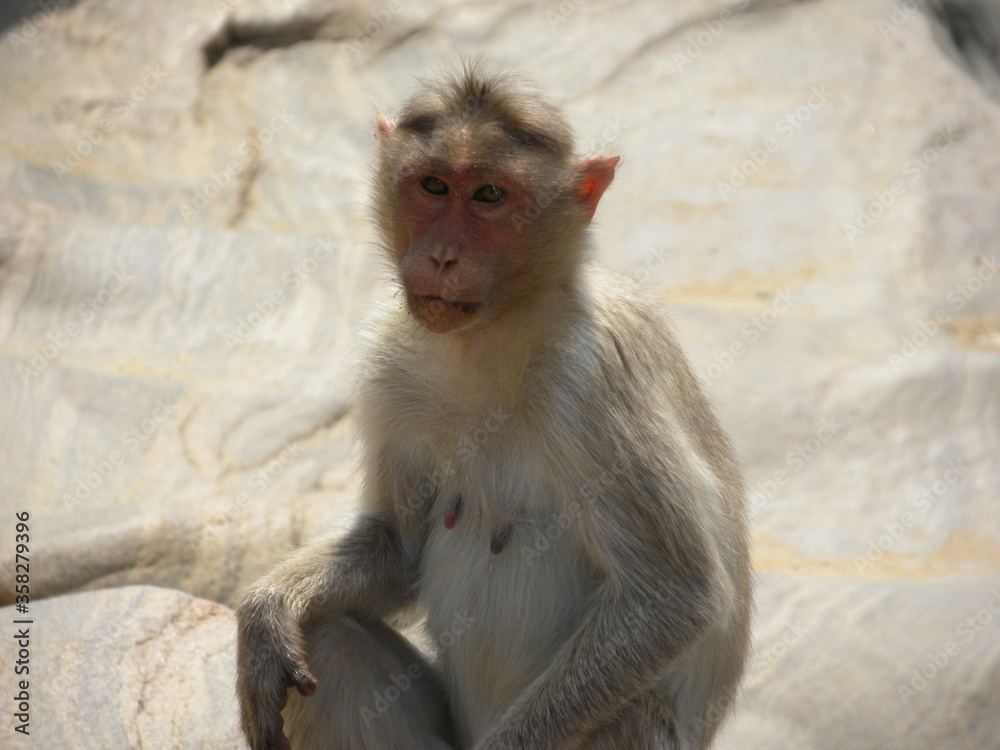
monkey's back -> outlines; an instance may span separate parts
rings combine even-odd
[[[636,428],[632,434],[633,445],[647,441],[659,470],[659,492],[670,502],[685,506],[685,489],[701,501],[696,512],[716,546],[730,583],[728,612],[664,674],[660,687],[669,697],[676,715],[694,719],[677,727],[682,747],[706,747],[739,693],[739,684],[749,652],[752,609],[752,579],[750,570],[744,482],[730,440],[717,419],[680,346],[664,306],[641,291],[634,282],[595,265],[586,269],[586,281],[598,329],[604,332],[602,364],[604,378],[619,384],[622,402],[633,405],[625,410]],[[679,484],[673,479],[687,476]]]

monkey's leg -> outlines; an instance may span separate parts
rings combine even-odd
[[[306,698],[291,689],[283,714],[286,733],[294,750],[452,750],[452,732],[445,695],[432,666],[406,639],[383,623],[362,623],[346,615],[339,615],[305,626],[306,659],[318,683],[316,693]]]
[[[663,698],[652,691],[638,698],[616,715],[612,721],[592,734],[579,745],[580,749],[593,750],[686,750],[694,745],[685,745],[678,736],[674,720],[669,711],[665,706]]]

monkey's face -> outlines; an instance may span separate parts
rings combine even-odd
[[[430,105],[405,115],[400,126],[380,118],[375,125],[379,146],[379,166],[376,177],[375,219],[397,269],[412,316],[434,333],[456,332],[498,320],[505,312],[524,307],[543,294],[563,290],[582,259],[583,235],[603,192],[612,181],[618,157],[595,157],[578,163],[573,159],[569,145],[550,140],[540,124],[528,126],[524,116],[514,114],[503,119],[469,116],[465,110],[446,116]]]
[[[477,169],[416,171],[399,182],[401,243],[396,250],[402,282],[411,314],[430,331],[437,333],[456,331],[489,320],[512,296],[519,279],[530,273],[530,262],[518,220],[528,205],[528,191],[509,175],[489,174]]]

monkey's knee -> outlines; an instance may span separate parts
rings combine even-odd
[[[612,720],[589,736],[582,746],[590,750],[683,750],[696,747],[692,744],[685,744],[678,735],[674,716],[662,697],[651,691],[635,700],[619,712]]]
[[[406,639],[383,623],[361,623],[350,617],[342,615],[312,625],[306,629],[306,660],[318,683],[315,694],[307,698],[292,690],[283,713],[286,733],[294,750],[451,750],[451,726],[444,692],[430,664]]]

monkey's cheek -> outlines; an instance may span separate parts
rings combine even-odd
[[[467,312],[453,305],[438,299],[408,295],[408,304],[411,315],[429,331],[441,334],[458,330],[474,322],[477,316],[477,312]]]

